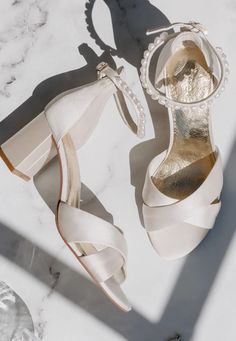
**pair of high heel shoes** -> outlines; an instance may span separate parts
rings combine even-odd
[[[168,150],[157,156],[151,161],[147,171],[143,192],[143,214],[145,226],[152,245],[159,255],[167,259],[176,259],[189,253],[198,245],[212,227],[220,208],[220,194],[222,187],[222,169],[219,152],[213,141],[211,129],[209,108],[214,98],[218,97],[225,85],[229,71],[223,52],[219,49],[215,49],[208,41],[206,33],[200,24],[191,22],[186,24],[178,23],[156,30],[149,31],[150,34],[158,34],[153,43],[149,45],[141,64],[141,83],[152,98],[168,108],[170,127],[170,141]],[[121,78],[122,69],[114,71],[105,62],[97,66],[98,76],[97,81],[61,94],[46,106],[45,111],[1,146],[1,155],[11,171],[25,179],[33,177],[43,165],[57,153],[60,161],[61,169],[61,188],[56,217],[58,230],[65,243],[95,281],[112,301],[125,311],[131,310],[130,305],[120,286],[126,277],[127,244],[122,231],[116,226],[80,209],[80,200],[81,184],[76,149],[83,146],[97,125],[107,100],[114,95],[121,116],[125,124],[140,137],[144,136],[145,117],[143,107],[128,86]],[[150,64],[154,55],[159,52],[155,76],[149,74]],[[135,121],[129,113],[125,100],[129,100],[137,115]]]

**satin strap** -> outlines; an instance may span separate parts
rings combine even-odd
[[[159,160],[155,158],[150,164],[148,169],[144,187],[143,200],[144,198],[143,211],[145,226],[148,232],[165,228],[184,222],[201,228],[210,229],[212,228],[216,217],[220,209],[221,204],[219,198],[223,183],[222,168],[220,156],[217,149],[216,154],[217,159],[213,167],[203,183],[199,187],[196,191],[186,198],[182,200],[173,202],[176,199],[169,198],[169,204],[167,204],[168,198],[155,187],[151,179],[152,169],[156,165],[155,160]]]
[[[61,234],[68,244],[80,244],[81,246],[91,244],[97,248],[93,248],[92,254],[87,255],[79,254],[79,249],[75,251],[80,258],[80,260],[98,282],[104,282],[111,277],[116,275],[121,271],[125,272],[124,268],[127,257],[127,247],[125,239],[122,233],[118,228],[102,219],[80,209],[70,206],[63,202],[60,202],[58,209],[58,218]]]

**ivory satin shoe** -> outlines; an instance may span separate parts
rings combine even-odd
[[[191,22],[186,24],[178,23],[160,29],[148,31],[148,34],[159,34],[145,52],[141,68],[141,80],[143,86],[151,97],[167,107],[169,115],[170,133],[170,141],[168,149],[153,159],[148,167],[143,192],[143,214],[145,226],[150,240],[154,248],[161,257],[168,259],[175,259],[186,255],[196,248],[213,226],[221,205],[220,198],[223,182],[222,168],[219,150],[215,145],[212,134],[210,107],[214,99],[218,97],[224,89],[229,71],[225,55],[221,49],[213,47],[207,38],[207,34],[200,24]],[[150,63],[152,59],[159,51],[154,82],[150,81],[149,73]]]
[[[105,105],[110,96],[114,95],[122,118],[127,126],[142,138],[144,134],[144,115],[142,106],[125,82],[119,76],[121,69],[117,72],[113,70],[105,63],[100,63],[97,68],[98,74],[98,80],[85,86],[74,89],[59,96],[49,103],[42,114],[36,119],[1,146],[1,154],[6,163],[12,171],[25,179],[30,179],[51,156],[50,154],[52,140],[55,145],[61,166],[61,190],[56,217],[57,228],[63,240],[85,269],[110,299],[114,303],[122,310],[129,311],[131,307],[129,302],[121,287],[126,275],[127,245],[122,231],[116,226],[98,217],[80,209],[80,200],[81,184],[76,149],[84,145],[91,134],[96,127]],[[125,97],[131,102],[137,115],[137,124],[132,118],[125,103]],[[27,141],[31,138],[32,143],[29,148]]]

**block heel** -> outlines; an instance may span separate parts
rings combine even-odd
[[[137,98],[131,91],[128,93],[128,88],[125,82],[119,80],[122,91],[118,91],[112,82],[99,82],[99,80],[94,83],[67,91],[59,95],[55,98],[46,106],[45,110],[11,137],[2,144],[0,148],[0,155],[11,172],[25,180],[28,181],[33,177],[51,160],[58,154],[52,138],[52,133],[45,115],[45,112],[51,107],[60,104],[58,111],[55,113],[57,121],[60,114],[61,103],[67,102],[70,97],[71,99],[66,105],[68,109],[78,110],[80,102],[77,103],[74,94],[79,92],[83,89],[86,98],[88,92],[90,97],[96,89],[103,92],[103,96],[96,95],[97,99],[91,103],[88,113],[81,120],[71,131],[75,148],[77,149],[81,147],[89,137],[96,126],[107,101],[112,95],[115,97],[118,109],[126,125],[141,138],[144,134],[144,119],[143,108],[138,106]],[[134,122],[129,126],[129,122],[132,122],[132,118],[129,114],[124,96],[127,97],[139,113],[137,126]],[[106,63],[101,63],[98,68],[99,77],[104,78],[102,69],[106,68]],[[63,111],[61,119],[65,123],[65,114]],[[87,103],[84,99],[81,103]],[[124,69],[120,68],[119,73]],[[86,112],[86,107],[82,109]],[[99,70],[101,67],[101,73]]]
[[[0,150],[0,154],[3,160],[11,172],[27,181],[29,180],[45,165],[56,155],[56,149],[54,144],[53,144],[51,131],[48,125],[44,112],[39,115],[14,135],[1,145]]]

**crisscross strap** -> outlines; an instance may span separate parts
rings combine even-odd
[[[182,222],[202,228],[208,229],[212,228],[216,217],[220,209],[221,204],[219,198],[223,183],[222,167],[219,153],[217,149],[216,154],[216,161],[213,167],[203,183],[199,187],[196,191],[186,198],[179,201],[175,201],[169,197],[169,204],[167,204],[168,200],[168,197],[159,191],[155,186],[151,186],[150,168],[154,165],[150,164],[147,174],[144,187],[143,200],[144,198],[143,212],[145,227],[149,232],[169,227],[173,225],[177,225]]]
[[[221,203],[219,202],[203,206],[197,206],[192,208],[192,210],[189,210],[188,206],[184,207],[178,203],[164,207],[150,207],[146,205],[143,206],[143,211],[145,219],[145,226],[147,231],[149,232],[166,228],[171,226],[180,224],[182,222],[189,223],[187,224],[197,226],[201,228],[210,229],[212,228],[216,217],[220,209]]]
[[[79,248],[75,251],[83,264],[98,282],[104,282],[111,277],[116,275],[120,272],[125,273],[125,266],[127,255],[127,248],[125,239],[121,231],[115,226],[98,217],[93,215],[78,208],[73,207],[63,202],[60,202],[58,210],[58,219],[61,233],[64,239],[70,244],[79,244],[83,250],[83,246],[93,245],[92,250],[89,254],[79,254]]]

